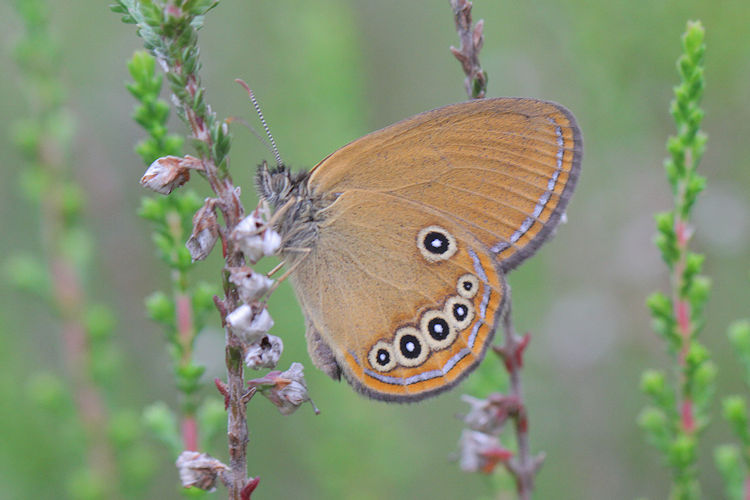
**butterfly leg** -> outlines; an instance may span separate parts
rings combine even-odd
[[[266,293],[266,297],[270,297],[270,296],[276,289],[282,283],[287,279],[302,261],[304,259],[298,259],[293,262],[291,266],[281,277],[276,280]],[[267,277],[270,277],[283,267],[287,262],[282,262],[275,267],[268,273],[267,272]],[[297,252],[303,253],[305,258],[311,251],[308,247],[303,249],[296,249]]]
[[[329,345],[327,344],[318,331],[308,320],[306,323],[306,337],[309,354],[315,366],[335,380],[340,380],[341,376],[341,369],[335,358],[333,351]]]

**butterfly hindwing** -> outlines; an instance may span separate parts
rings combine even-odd
[[[497,316],[504,302],[505,284],[494,257],[457,222],[438,212],[386,194],[360,192],[344,193],[328,208],[325,222],[320,225],[319,239],[314,249],[300,264],[292,279],[308,321],[333,354],[345,377],[361,392],[378,399],[403,401],[419,399],[451,387],[473,368],[482,358],[496,326]],[[444,253],[429,243],[442,243],[449,242]],[[317,358],[315,363],[327,365],[326,361]]]

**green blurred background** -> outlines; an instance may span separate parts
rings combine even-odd
[[[746,1],[474,1],[474,16],[485,20],[485,45],[480,58],[489,76],[489,96],[530,96],[559,101],[575,112],[585,136],[583,175],[559,235],[512,277],[516,328],[533,332],[524,375],[533,450],[547,452],[547,460],[538,478],[536,498],[576,499],[665,498],[669,477],[634,422],[645,401],[637,386],[643,368],[666,366],[663,344],[650,329],[644,301],[649,292],[667,287],[666,271],[653,244],[653,213],[670,207],[668,187],[661,168],[666,137],[674,131],[668,109],[682,33],[687,19],[701,19],[707,30],[705,123],[710,142],[700,169],[709,185],[697,204],[695,249],[707,253],[706,271],[715,282],[703,337],[719,366],[719,395],[745,390],[724,333],[731,320],[750,315],[750,119],[750,4]],[[207,99],[221,117],[236,116],[254,123],[254,112],[234,78],[244,78],[257,93],[286,163],[305,169],[346,142],[415,113],[465,99],[462,72],[447,47],[458,44],[448,1],[224,0],[208,17],[200,42]],[[280,367],[303,361],[312,397],[323,412],[318,417],[307,407],[286,418],[260,397],[249,405],[249,472],[262,480],[253,498],[338,498],[359,499],[474,498],[489,492],[483,477],[461,473],[449,456],[456,451],[461,424],[454,416],[467,408],[458,398],[468,384],[435,399],[404,407],[366,400],[317,371],[307,359],[301,314],[286,283],[274,296],[270,308],[286,347]],[[64,75],[77,125],[74,174],[88,194],[87,218],[99,249],[89,268],[96,298],[117,310],[117,338],[127,382],[119,398],[138,408],[160,399],[175,405],[173,379],[160,328],[145,318],[143,297],[166,284],[167,270],[156,260],[147,224],[134,214],[144,192],[137,183],[143,169],[132,147],[143,134],[130,117],[134,102],[123,86],[129,79],[124,61],[142,46],[132,26],[122,24],[103,1],[52,2],[52,27],[62,47]],[[0,499],[59,498],[67,464],[79,459],[57,446],[55,433],[25,396],[25,381],[40,369],[62,373],[57,325],[41,305],[2,283],[0,287]],[[17,191],[21,159],[10,141],[6,125],[26,112],[10,52],[21,28],[11,7],[0,3],[0,110],[3,119],[0,134],[0,255],[39,252],[38,215]],[[254,204],[252,176],[256,163],[270,155],[244,127],[235,125],[231,167],[247,206]],[[718,413],[702,444],[705,497],[720,498],[720,482],[710,457],[714,445],[730,438]],[[198,359],[209,367],[205,380],[223,376],[223,337],[216,318],[198,343]],[[166,452],[157,447],[160,469],[147,498],[177,498],[177,475]],[[196,273],[215,283],[221,263],[215,254]],[[482,370],[501,379],[500,366],[489,357]],[[208,451],[226,460],[224,440]]]

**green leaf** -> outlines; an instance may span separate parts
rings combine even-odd
[[[745,468],[742,463],[739,450],[735,446],[727,445],[723,445],[716,448],[714,452],[714,461],[724,480],[724,484],[726,495],[729,500],[743,500],[743,485],[745,477]]]
[[[30,293],[48,299],[51,292],[51,284],[49,275],[46,266],[37,258],[31,255],[25,255],[17,254],[10,257],[4,262],[3,269],[3,273],[8,281],[15,287],[25,292]]]
[[[114,314],[110,308],[106,306],[98,304],[93,304],[88,307],[85,314],[85,323],[87,332],[90,339],[95,342],[99,342],[111,338],[116,324],[116,319]]]
[[[705,30],[700,21],[688,21],[686,31],[683,37],[683,46],[686,53],[695,55],[701,53],[703,49],[703,42],[705,34]]]
[[[157,198],[145,197],[141,199],[141,204],[138,211],[138,215],[143,218],[154,222],[163,223],[165,216],[165,205],[162,198]]]
[[[109,436],[115,446],[118,450],[123,450],[133,445],[141,436],[142,422],[138,415],[132,411],[128,410],[122,410],[115,413],[112,417],[109,424]]]
[[[637,420],[639,425],[645,432],[650,443],[662,452],[666,452],[671,440],[671,434],[669,422],[664,412],[654,407],[646,407],[640,414]]]
[[[734,431],[737,436],[741,441],[744,447],[750,447],[750,432],[747,407],[746,399],[736,395],[725,398],[722,403],[722,416],[731,424]]]
[[[176,457],[180,454],[182,447],[176,417],[164,402],[156,402],[145,409],[143,415],[143,419],[146,426],[159,440],[167,446],[173,456]]]
[[[175,318],[175,306],[173,301],[162,292],[155,292],[146,299],[146,308],[151,319],[158,322],[174,326]]]

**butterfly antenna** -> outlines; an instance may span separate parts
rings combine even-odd
[[[283,164],[282,160],[275,141],[266,122],[258,102],[252,90],[244,81],[237,79],[236,82],[243,86],[248,93],[251,101],[259,117],[261,123],[271,145],[271,150],[275,158],[277,166],[282,166]]]

